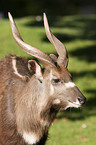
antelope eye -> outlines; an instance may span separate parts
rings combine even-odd
[[[61,79],[52,79],[52,83],[55,84],[61,84],[62,83]]]

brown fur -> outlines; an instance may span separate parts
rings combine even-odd
[[[12,62],[12,57],[14,56],[9,55],[0,61],[0,141],[2,145],[20,145],[25,145],[25,144],[21,137],[18,133],[16,127],[15,111],[14,104],[14,100],[17,95],[17,93],[21,91],[24,86],[28,83],[19,78],[13,73]],[[31,77],[32,75],[29,71],[27,67],[28,60],[22,58],[16,57],[17,61],[17,66],[18,70],[22,75],[26,76]],[[9,139],[10,137],[10,141]]]
[[[43,73],[43,83],[40,75],[39,77],[37,71],[37,75],[35,75],[36,71],[37,68],[38,70],[38,65],[36,66],[34,61],[28,61],[27,59],[9,55],[0,61],[0,141],[1,145],[27,145],[22,137],[24,132],[25,131],[29,133],[33,133],[37,135],[40,139],[39,140],[35,145],[44,145],[46,141],[48,133],[48,130],[57,113],[60,109],[64,109],[68,104],[68,100],[69,98],[71,102],[75,102],[78,97],[80,96],[84,101],[84,98],[80,92],[77,87],[65,89],[64,87],[65,87],[64,83],[70,82],[71,80],[70,75],[65,67],[58,66],[54,68],[51,68],[51,71],[45,69]],[[14,73],[14,70],[12,62],[13,58],[16,60],[16,68],[19,74]],[[54,79],[53,75],[54,76],[58,79],[58,78],[63,81],[63,82],[63,86],[61,81],[60,86],[58,83],[54,84]],[[50,95],[50,90],[51,92],[50,86],[53,85],[54,87],[55,92]],[[53,101],[59,98],[60,99],[60,103],[58,104],[54,104]],[[22,79],[18,74],[24,77],[28,79]],[[52,75],[51,73],[52,70]],[[60,93],[59,91],[60,88]]]
[[[29,81],[31,77],[32,77],[35,71],[36,70],[32,70],[33,69],[35,69],[34,64],[32,64],[31,68],[31,73],[30,74],[30,70],[28,68],[28,59],[18,57],[10,55],[0,61],[0,141],[1,145],[27,145],[22,137],[18,131],[18,130],[21,132],[18,128],[22,126],[22,128],[24,128],[29,132],[31,129],[34,133],[36,130],[38,134],[40,134],[41,138],[39,142],[35,145],[44,145],[47,138],[48,130],[49,127],[51,123],[59,109],[58,106],[52,105],[51,95],[49,98],[48,105],[47,103],[41,112],[39,117],[38,118],[36,114],[39,112],[35,112],[37,108],[34,108],[35,104],[33,105],[31,104],[34,102],[30,102],[31,105],[29,109],[27,106],[29,105],[26,102],[27,102],[26,97],[22,96],[22,92],[26,94],[26,85],[28,85],[28,83],[30,87],[31,82]],[[17,61],[17,67],[18,71],[21,75],[26,76],[29,78],[27,81],[23,80],[17,76],[14,72],[12,65],[12,58],[15,57]],[[49,122],[49,126],[42,127],[42,126],[40,123],[40,118],[43,119],[45,118]],[[21,119],[21,123],[19,119],[19,125],[16,121],[16,113],[17,115],[17,119],[19,118]],[[24,105],[24,104],[20,103],[20,100],[25,102],[25,106],[21,106]],[[17,109],[21,108],[20,110]],[[23,99],[21,98],[24,97]],[[23,89],[24,87],[24,91]],[[23,120],[24,118],[24,122]]]

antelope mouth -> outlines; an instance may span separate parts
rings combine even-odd
[[[70,107],[78,108],[81,107],[81,104],[77,99],[76,102],[74,102],[68,101],[68,105],[63,109],[65,110]]]

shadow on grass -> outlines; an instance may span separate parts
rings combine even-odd
[[[94,77],[95,79],[96,75],[96,69],[94,70],[85,71],[81,72],[82,71],[78,72],[71,72],[72,78],[74,81],[78,79],[79,77],[79,79],[86,76],[89,77],[87,78]]]
[[[55,36],[62,42],[69,42],[74,40],[77,39],[75,36],[71,36],[67,34],[54,33]],[[44,33],[44,38],[43,36],[42,41],[49,43],[49,41]]]
[[[94,16],[95,17],[89,16],[91,17],[86,16],[84,17],[76,16],[78,17],[72,16],[74,17],[70,16],[72,17],[50,17],[49,15],[48,19],[49,19],[50,28],[54,27],[57,28],[61,28],[61,32],[62,32],[62,28],[67,29],[73,29],[78,31],[78,32],[74,37],[74,33],[73,35],[71,34],[72,35],[68,34],[68,35],[64,33],[63,34],[59,33],[56,34],[57,37],[60,38],[61,41],[71,41],[75,39],[79,39],[83,40],[87,39],[94,40],[96,39],[96,17]],[[44,27],[43,20],[39,21],[36,21],[36,17],[34,20],[30,18],[30,21],[24,24],[24,26],[31,27]],[[43,39],[43,41],[46,41],[46,39]]]
[[[49,23],[51,27],[53,27],[57,28],[57,27],[61,29],[61,32],[63,27],[66,31],[66,28],[70,30],[71,29],[75,30],[78,32],[74,35],[75,34],[70,31],[70,33],[58,33],[54,33],[54,34],[58,39],[64,43],[65,42],[71,42],[77,39],[79,39],[81,42],[85,40],[96,40],[96,17],[94,16],[89,16],[91,17],[86,16],[82,17],[78,16],[79,17],[70,16],[72,17],[50,17],[49,15]],[[87,61],[90,62],[96,62],[96,44],[92,45],[91,47],[91,45],[87,47],[81,48],[78,46],[79,47],[75,50],[70,52],[69,50],[70,55],[71,55],[80,59],[81,60]],[[37,22],[35,18],[33,22],[33,20],[26,23],[23,25],[30,27],[28,26],[33,27],[43,27],[41,26],[45,27],[43,25],[43,21]],[[40,39],[45,42],[49,42],[50,43],[46,37],[44,32],[43,38]]]
[[[91,95],[91,97],[87,101],[86,107],[89,110],[89,113],[93,112],[93,115],[96,115],[96,90],[95,89],[86,90],[87,93]],[[94,113],[93,110],[94,110]],[[94,114],[95,111],[95,114]]]
[[[32,21],[30,17],[30,21],[24,24],[24,26],[31,27],[44,27],[43,18],[42,20],[43,16],[39,16],[40,20],[36,20],[36,16],[33,21],[33,18]],[[55,18],[52,17],[48,17],[49,21],[54,28],[55,26],[60,27],[58,25],[54,25],[56,24],[54,23],[59,21],[59,17],[53,17]],[[37,17],[37,19],[38,19],[38,18]]]
[[[81,48],[79,47],[75,50],[71,50],[70,52],[70,49],[68,53],[71,55],[69,56],[76,57],[81,61],[88,61],[86,62],[91,63],[96,62],[96,44],[93,44],[95,45],[91,45],[86,47],[81,47]],[[74,40],[74,36],[72,39],[70,36],[66,35],[65,37],[65,34],[63,38],[62,36],[64,35],[58,35],[60,36],[56,35],[58,39],[62,41],[63,43],[63,41],[66,42],[70,42],[73,38]],[[49,42],[47,38],[43,38],[43,41]],[[82,40],[81,41],[82,43]]]
[[[92,62],[96,62],[96,45],[92,45],[94,46],[83,47],[85,48],[79,48],[75,50],[70,52],[70,55],[74,57],[76,57],[82,61],[83,59],[83,61]]]

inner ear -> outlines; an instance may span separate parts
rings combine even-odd
[[[29,71],[35,72],[34,73],[38,78],[39,80],[39,76],[41,78],[42,77],[42,73],[41,68],[35,60],[29,60],[28,63],[28,67]]]
[[[35,63],[37,63],[33,60],[29,60],[28,63],[28,68],[31,73],[35,74],[36,72],[36,67]]]

